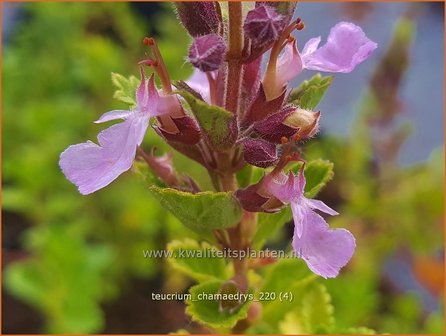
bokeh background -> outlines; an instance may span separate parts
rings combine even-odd
[[[2,333],[168,333],[184,327],[201,332],[184,314],[182,302],[151,302],[150,293],[184,291],[192,283],[170,269],[163,260],[144,259],[143,249],[162,249],[172,237],[194,236],[157,205],[137,173],[126,173],[104,190],[82,197],[58,169],[58,156],[68,145],[94,138],[101,127],[91,122],[106,111],[126,107],[112,98],[114,89],[109,76],[112,71],[128,76],[138,74],[136,63],[144,57],[142,38],[147,35],[156,37],[172,77],[185,80],[193,70],[183,61],[190,40],[177,21],[169,3],[2,3],[2,154],[2,313]],[[443,291],[444,244],[443,240],[444,182],[443,138],[444,134],[444,15],[443,3],[299,3],[296,13],[307,26],[297,37],[301,44],[311,37],[321,35],[325,39],[330,27],[341,20],[357,22],[379,47],[370,59],[350,74],[338,74],[319,107],[322,113],[322,130],[317,139],[308,143],[305,151],[308,158],[324,158],[335,162],[335,177],[319,197],[341,213],[330,225],[347,227],[356,236],[358,248],[353,259],[337,279],[325,281],[332,297],[337,323],[342,326],[367,326],[381,333],[444,334]],[[180,170],[186,170],[204,186],[209,185],[201,168],[179,155],[174,161]],[[288,248],[291,232],[291,224],[268,242],[273,248]],[[158,147],[161,152],[170,150],[152,132],[145,141]],[[294,84],[312,75],[304,73]]]

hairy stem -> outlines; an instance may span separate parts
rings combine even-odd
[[[238,113],[241,86],[242,72],[242,67],[241,60],[243,48],[242,12],[242,2],[228,2],[229,14],[229,49],[227,54],[228,64],[227,80],[225,102],[226,109],[236,114]]]

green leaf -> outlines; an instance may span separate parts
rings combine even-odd
[[[300,86],[292,90],[289,97],[288,102],[301,107],[301,108],[313,110],[316,107],[331,84],[333,80],[333,76],[327,76],[323,77],[318,73],[310,79],[305,81],[300,84]]]
[[[252,165],[246,164],[243,168],[236,173],[237,183],[238,181],[239,188],[245,188],[250,184],[253,173],[253,167]]]
[[[333,163],[326,160],[319,159],[308,162],[305,167],[304,173],[306,181],[305,190],[305,196],[309,198],[315,197],[322,188],[332,179],[334,175],[333,168]],[[303,163],[299,162],[290,169],[297,174],[300,170]]]
[[[308,287],[313,283],[317,276],[311,273],[306,265],[301,259],[295,258],[282,259],[268,269],[268,273],[266,274],[265,281],[260,292],[271,293],[276,293],[277,300],[266,301],[262,301],[264,319],[273,326],[277,326],[280,321],[284,319],[285,315],[290,311],[296,307],[307,290]],[[281,301],[278,296],[282,293],[287,295],[287,299]]]
[[[112,82],[116,88],[113,97],[114,98],[127,104],[131,106],[136,106],[136,101],[135,95],[138,85],[140,84],[140,80],[133,75],[127,78],[120,74],[112,72],[111,76]]]
[[[375,335],[376,333],[376,331],[372,329],[365,327],[352,327],[350,328],[342,329],[338,331],[335,332],[338,334],[343,334],[362,335]]]
[[[219,251],[216,247],[204,242],[200,244],[196,241],[191,239],[187,239],[183,241],[174,241],[168,244],[167,250],[172,252],[172,256],[168,260],[174,268],[199,281],[222,279],[226,279],[226,266],[224,258],[217,257],[215,252]]]
[[[325,286],[315,283],[303,298],[301,311],[302,321],[306,332],[318,334],[326,333],[334,327],[335,320],[333,314],[334,309],[331,303],[331,298]]]
[[[217,150],[226,150],[230,148],[234,145],[237,135],[237,129],[236,120],[232,113],[218,106],[208,104],[186,91],[178,91],[179,94],[187,101],[201,128],[211,146]]]
[[[257,230],[255,235],[253,239],[253,245],[259,249],[264,243],[266,239],[270,238],[285,224],[291,220],[292,216],[289,207],[287,207],[276,213],[258,213],[258,219]]]
[[[198,295],[203,293],[213,295],[219,293],[221,287],[225,282],[216,280],[203,283],[190,288],[191,299],[186,301],[187,306],[186,313],[191,316],[194,321],[201,323],[216,329],[224,329],[231,328],[240,320],[246,318],[250,300],[244,301],[239,308],[234,311],[222,310],[221,312],[219,300],[208,300]]]
[[[238,202],[231,192],[200,192],[195,194],[184,192],[169,188],[160,188],[152,185],[149,189],[160,202],[163,207],[168,210],[182,222],[188,228],[198,233],[208,233],[213,230],[227,228],[236,225],[241,219],[242,211]]]

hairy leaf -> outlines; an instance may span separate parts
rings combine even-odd
[[[131,106],[135,106],[136,102],[135,93],[140,82],[140,80],[133,75],[127,78],[120,74],[112,72],[111,76],[112,82],[116,88],[113,98],[123,102]]]
[[[214,149],[223,151],[229,149],[234,145],[237,135],[237,124],[234,115],[230,112],[218,106],[208,104],[186,91],[179,91],[178,93],[186,100],[190,107],[209,143]]]
[[[168,244],[167,250],[173,254],[168,260],[173,267],[178,270],[199,281],[221,279],[225,279],[226,274],[225,267],[225,262],[224,258],[214,257],[216,252],[219,251],[216,247],[204,242],[200,244],[199,242],[189,239],[181,241],[176,240]]]
[[[162,206],[168,210],[174,215],[188,228],[198,233],[205,233],[217,229],[224,229],[235,225],[240,221],[242,212],[240,205],[231,192],[200,192],[195,194],[184,192],[169,188],[160,188],[152,185],[149,189],[152,193],[160,202]]]
[[[310,79],[305,81],[300,84],[300,86],[292,90],[288,98],[288,102],[301,107],[301,108],[314,110],[313,109],[317,106],[321,100],[326,91],[331,84],[333,80],[333,76],[327,76],[323,77],[318,73]]]
[[[249,305],[249,300],[242,303],[235,311],[223,310],[220,309],[220,304],[219,300],[207,300],[198,296],[203,293],[210,294],[217,294],[224,283],[224,281],[216,281],[210,281],[194,286],[190,290],[190,294],[192,295],[192,299],[186,301],[187,306],[186,313],[191,316],[193,320],[216,329],[225,329],[233,327],[238,321],[247,317],[247,312]]]

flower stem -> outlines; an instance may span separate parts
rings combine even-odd
[[[241,60],[243,49],[242,11],[242,2],[228,2],[229,16],[229,49],[227,55],[228,63],[227,84],[226,88],[225,105],[226,109],[236,114],[238,113],[239,102],[241,86],[242,72],[242,67]]]

